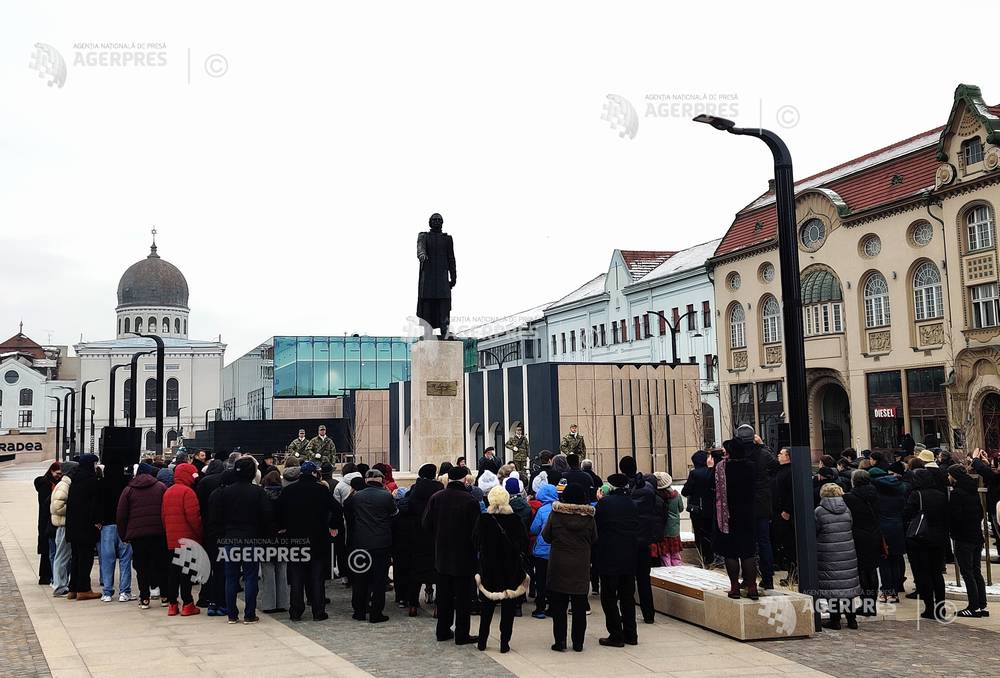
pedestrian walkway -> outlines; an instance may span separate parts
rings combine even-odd
[[[658,614],[654,625],[639,624],[640,645],[621,649],[600,647],[597,640],[606,634],[599,600],[593,596],[584,653],[550,651],[552,621],[534,619],[527,615],[516,620],[511,653],[500,655],[496,618],[488,652],[480,653],[473,647],[436,642],[429,608],[421,617],[411,618],[394,606],[392,592],[387,595],[388,622],[376,625],[351,620],[349,589],[330,583],[330,619],[324,622],[288,622],[287,615],[261,615],[261,624],[230,626],[220,619],[206,617],[167,617],[163,608],[140,611],[135,603],[72,602],[51,596],[51,588],[37,585],[36,524],[37,499],[30,479],[42,473],[43,466],[0,468],[0,541],[13,576],[0,574],[7,606],[0,608],[0,622],[12,614],[21,626],[4,623],[1,658],[21,663],[0,665],[0,675],[7,675],[9,665],[17,676],[51,675],[57,678],[136,676],[145,668],[159,676],[256,676],[275,678],[286,676],[404,676],[441,678],[474,675],[484,678],[507,676],[578,678],[595,675],[694,678],[713,676],[828,676],[819,665],[774,650],[794,641],[780,641],[757,648]],[[474,634],[479,620],[473,617]]]
[[[370,675],[301,634],[263,615],[260,624],[231,626],[223,620],[200,615],[193,617],[168,617],[163,607],[141,612],[135,603],[89,601],[81,602],[52,597],[50,587],[37,585],[36,525],[37,499],[30,479],[44,472],[44,464],[32,468],[14,467],[0,470],[0,541],[16,585],[7,596],[11,576],[0,573],[0,593],[5,601],[0,613],[2,653],[0,659],[20,663],[0,665],[0,675],[41,676],[52,674],[53,678],[93,678],[134,677],[146,669],[158,676],[217,676],[277,678],[284,676],[342,676],[346,678],[363,678]],[[98,571],[96,561],[92,577],[97,583]],[[8,614],[13,614],[18,622],[8,622]]]

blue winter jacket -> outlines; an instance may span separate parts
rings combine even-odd
[[[533,549],[533,555],[547,560],[550,554],[550,545],[542,538],[541,533],[552,510],[552,503],[558,499],[558,497],[555,486],[548,484],[541,486],[535,498],[542,503],[537,512],[531,526],[531,534],[537,536]]]

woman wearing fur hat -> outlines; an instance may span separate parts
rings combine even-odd
[[[513,513],[510,503],[510,494],[503,487],[496,485],[488,493],[489,505],[486,512],[480,515],[473,531],[473,542],[478,555],[478,572],[476,580],[480,605],[480,624],[477,647],[481,652],[486,648],[495,607],[499,604],[501,609],[500,626],[500,650],[503,654],[509,651],[516,607],[520,599],[528,590],[529,580],[525,572],[524,559],[527,555],[528,541],[527,532],[521,519]]]
[[[589,504],[586,489],[576,483],[567,485],[559,501],[554,502],[541,536],[550,546],[546,588],[553,621],[554,651],[566,651],[567,609],[572,602],[573,615],[571,636],[573,651],[582,652],[586,628],[587,596],[590,589],[590,562],[591,548],[597,539],[594,507]]]

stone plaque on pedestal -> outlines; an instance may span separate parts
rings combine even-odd
[[[462,342],[425,340],[415,343],[411,349],[411,401],[410,472],[416,472],[423,464],[430,463],[437,465],[444,461],[452,461],[465,454],[464,411],[464,350]]]

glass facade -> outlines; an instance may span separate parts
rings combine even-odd
[[[354,389],[386,389],[391,382],[410,380],[410,348],[412,340],[400,337],[340,336],[313,336],[303,337],[275,336],[274,341],[274,397],[341,396]]]
[[[896,371],[870,373],[866,374],[868,398],[871,450],[890,450],[898,448],[904,430],[902,393],[900,372]]]

